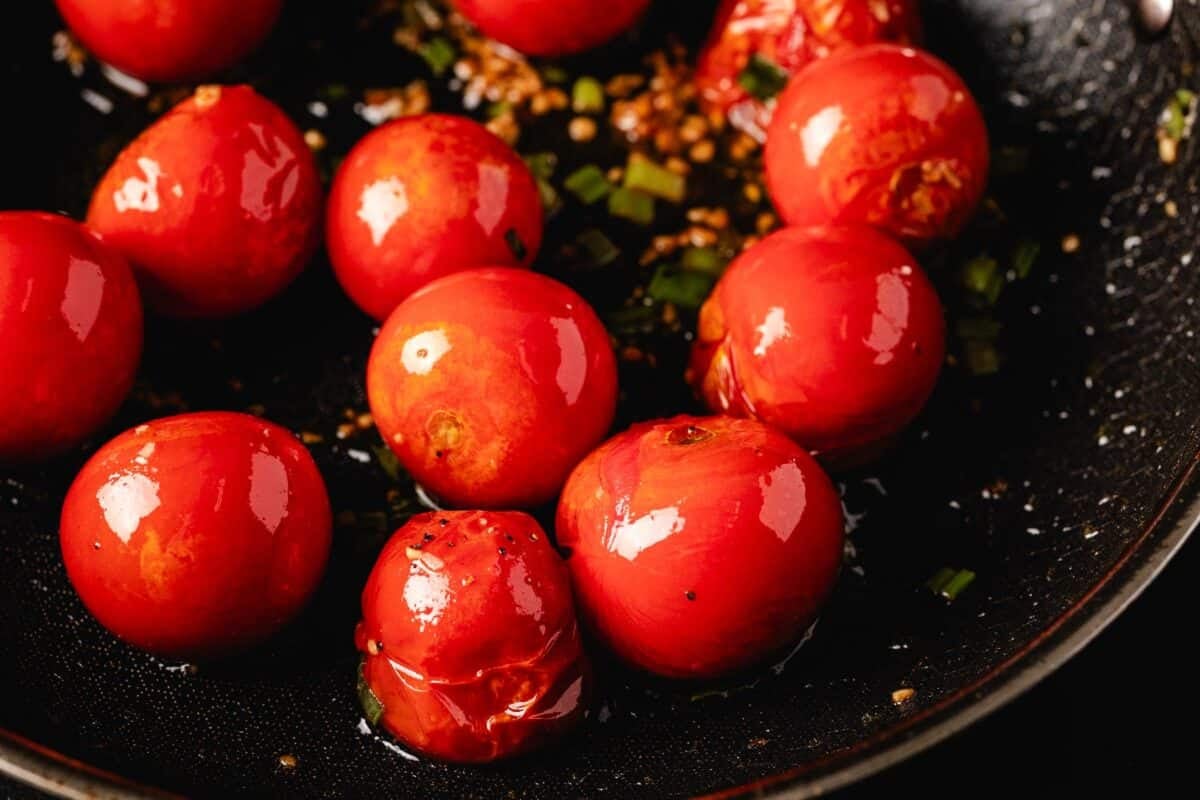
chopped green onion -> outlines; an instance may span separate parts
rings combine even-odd
[[[589,164],[577,170],[567,177],[564,182],[565,188],[573,194],[585,205],[590,205],[608,196],[614,189],[601,169],[593,164]]]
[[[667,265],[658,267],[646,290],[647,296],[659,302],[669,302],[682,308],[695,309],[700,307],[711,291],[714,281],[712,277],[703,273],[683,270]]]
[[[588,257],[588,266],[597,267],[607,266],[619,258],[621,251],[607,236],[597,229],[586,229],[575,240]]]
[[[976,576],[974,572],[965,569],[959,570],[943,567],[925,584],[931,591],[942,596],[948,601],[952,601],[964,590],[969,586]]]
[[[604,315],[605,324],[615,333],[626,334],[651,331],[658,314],[653,307],[644,305],[635,305],[609,312]]]
[[[557,155],[551,152],[543,152],[539,153],[535,153],[524,156],[524,161],[536,178],[544,180],[550,180],[553,176],[557,167],[558,159]]]
[[[516,259],[523,262],[526,258],[528,254],[528,250],[515,228],[509,228],[505,234],[505,240]]]
[[[987,305],[994,305],[1003,288],[1004,278],[998,269],[998,262],[986,254],[982,254],[971,259],[963,265],[961,276],[963,285]]]
[[[578,114],[603,112],[605,106],[604,86],[598,80],[590,76],[582,76],[575,81],[572,91],[572,108]]]
[[[357,694],[365,719],[372,725],[377,724],[383,713],[384,706],[366,681],[363,670],[365,658],[360,661],[357,672]]]
[[[1012,266],[1018,278],[1023,279],[1028,277],[1040,253],[1040,245],[1036,240],[1024,239],[1017,244],[1012,259]]]
[[[714,275],[720,275],[728,261],[715,249],[710,247],[690,247],[682,252],[680,266],[684,269]]]
[[[788,73],[774,62],[758,54],[754,54],[747,65],[738,76],[738,83],[750,95],[760,100],[769,100],[779,94],[786,85],[789,77]]]
[[[1196,93],[1186,88],[1183,88],[1176,91],[1175,96],[1176,102],[1181,106],[1186,108],[1191,106],[1196,101],[1197,97]]]
[[[397,457],[393,451],[387,446],[376,446],[371,448],[376,457],[377,461],[389,479],[396,482],[400,479],[401,468]]]
[[[964,343],[964,356],[968,370],[974,375],[979,376],[996,374],[1000,368],[1000,360],[998,352],[992,342],[983,340],[967,339]]]
[[[649,195],[627,187],[621,187],[612,192],[608,199],[608,210],[611,215],[628,220],[642,226],[648,226],[654,221],[655,213],[655,205],[654,198]]]
[[[569,75],[567,71],[558,65],[549,64],[542,67],[541,72],[542,78],[547,82],[553,84],[560,84],[564,83],[569,79]]]
[[[495,119],[503,115],[512,111],[512,104],[506,101],[498,101],[488,105],[485,111],[486,117],[490,120]]]
[[[652,196],[679,203],[685,199],[687,188],[686,178],[656,163],[643,155],[635,153],[630,156],[626,167],[623,184],[625,188],[638,190]]]
[[[322,87],[318,91],[318,95],[325,100],[335,101],[347,97],[349,93],[349,89],[345,84],[337,83],[331,83]]]
[[[452,43],[444,37],[439,36],[432,39],[420,47],[419,54],[428,64],[435,76],[441,77],[454,63],[457,57],[456,51]]]
[[[975,317],[965,317],[958,320],[955,327],[960,338],[988,342],[997,340],[1003,326],[994,319]]]
[[[541,178],[537,178],[536,181],[538,188],[540,197],[544,210],[549,213],[554,213],[561,207],[561,199],[559,193],[550,182]]]

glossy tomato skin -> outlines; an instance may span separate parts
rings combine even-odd
[[[840,52],[809,66],[794,77],[781,97],[767,137],[765,164],[768,187],[778,210],[789,224],[802,226],[832,223],[864,223],[889,233],[912,247],[922,247],[934,240],[953,237],[965,225],[984,193],[989,159],[987,131],[979,109],[962,80],[944,63],[921,50],[881,44]]]
[[[457,273],[433,282],[401,304],[389,318],[374,344],[368,365],[367,388],[372,413],[382,436],[414,478],[452,507],[525,508],[551,501],[576,463],[607,434],[614,415],[617,392],[615,360],[606,330],[584,299],[563,284],[534,272],[502,268],[484,268]]]
[[[792,75],[811,62],[842,50],[879,42],[915,44],[921,40],[921,25],[917,0],[726,0],[722,0],[708,41],[698,60],[695,80],[705,107],[725,113],[735,126],[762,141],[775,109],[775,103],[754,98],[739,84],[739,78],[755,53]]]
[[[88,49],[102,60],[132,75],[149,81],[166,82],[201,79],[232,66],[253,50],[266,38],[279,16],[284,0],[83,0],[56,0],[58,8],[71,30]]]
[[[340,167],[332,185],[326,217],[326,242],[336,275],[349,296],[370,315],[381,321],[404,299],[430,281],[459,270],[488,264],[530,266],[542,241],[543,211],[536,181],[525,163],[501,140],[472,120],[449,115],[427,114],[396,120],[371,132],[355,146]]]
[[[13,382],[0,395],[0,463],[37,461],[77,445],[108,421],[126,397],[132,385],[142,349],[143,325],[141,304],[132,273],[122,257],[83,226],[64,217],[36,212],[0,212],[0,374]]]
[[[110,631],[133,646],[167,657],[201,659],[224,655],[244,648],[274,633],[298,612],[320,580],[331,544],[331,511],[324,484],[309,453],[288,430],[250,415],[221,412],[200,412],[155,420],[123,433],[101,448],[82,469],[65,497],[59,536],[68,576],[89,611]]]
[[[680,417],[638,425],[608,441],[579,465],[564,488],[557,515],[556,532],[559,545],[571,553],[567,563],[583,617],[622,659],[649,671],[673,678],[712,678],[750,666],[798,638],[815,619],[839,573],[843,547],[843,525],[839,494],[811,456],[782,434],[752,419]]]
[[[937,294],[910,253],[886,236],[863,226],[781,230],[744,252],[729,268],[702,309],[689,376],[708,406],[716,412],[757,418],[780,429],[831,464],[860,462],[897,434],[919,413],[935,386],[944,358],[944,318]]]
[[[121,153],[94,191],[87,221],[130,260],[149,305],[164,314],[180,317],[223,317],[253,309],[280,292],[299,274],[317,245],[320,234],[321,188],[314,160],[299,131],[278,107],[246,86],[204,86],[149,127]]]
[[[383,707],[380,720],[391,733],[421,753],[450,762],[486,762],[523,753],[564,733],[584,716],[592,677],[582,646],[566,569],[536,521],[524,513],[460,511],[419,514],[396,532],[379,557],[362,595],[363,620],[355,631],[356,645],[364,653],[363,678]]]
[[[537,56],[558,56],[581,52],[600,46],[633,26],[649,5],[650,0],[607,0],[601,3],[594,0],[453,0],[457,9],[486,35],[504,43],[525,54]]]

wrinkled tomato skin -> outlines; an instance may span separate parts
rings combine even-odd
[[[781,430],[831,464],[842,467],[868,459],[913,420],[934,389],[945,355],[944,317],[936,292],[911,254],[886,236],[863,226],[781,230],[746,251],[731,265],[702,309],[688,377],[713,412],[755,417]]]
[[[649,0],[608,0],[602,3],[591,0],[454,0],[454,4],[460,12],[486,35],[528,55],[541,56],[558,56],[581,52],[595,48],[633,27],[649,5]]]
[[[367,387],[369,401],[379,432],[414,478],[452,507],[529,508],[548,502],[556,495],[572,467],[607,434],[614,415],[617,393],[615,360],[606,330],[584,299],[563,284],[531,271],[502,268],[484,268],[456,273],[426,286],[400,305],[383,326],[368,362]]]
[[[529,168],[505,143],[471,119],[428,113],[398,120],[374,130],[356,145],[339,168],[330,193],[326,217],[326,244],[338,279],[349,296],[362,310],[381,321],[404,299],[430,281],[456,271],[489,264],[527,267],[533,262],[542,241],[543,211],[538,188]],[[520,245],[514,253],[513,236]]]
[[[815,619],[839,574],[843,547],[843,523],[839,497],[830,480],[808,454],[782,434],[757,421],[724,417],[681,417],[638,425],[608,441],[578,466],[564,489],[557,512],[556,533],[559,545],[571,554],[567,562],[583,617],[623,660],[654,673],[673,678],[713,678],[753,665],[798,638]]]
[[[787,223],[800,226],[834,223],[861,223],[883,230],[915,249],[956,235],[968,221],[985,190],[989,159],[988,140],[984,120],[966,85],[947,65],[925,52],[883,43],[842,52],[810,65],[793,78],[781,96],[768,135],[764,157],[767,181],[773,201]]]
[[[480,763],[524,753],[562,735],[584,717],[592,674],[582,646],[567,571],[535,519],[519,512],[460,511],[418,514],[394,534],[373,568],[362,596],[363,619],[355,631],[356,644],[363,653],[363,678],[383,707],[381,722],[390,733],[421,753],[446,761]]]
[[[170,82],[201,79],[232,66],[257,47],[267,37],[279,16],[283,0],[110,0],[56,0],[58,8],[71,30],[88,49],[102,60],[132,75],[149,81]]]
[[[132,274],[123,258],[83,226],[64,217],[36,212],[0,212],[0,374],[12,381],[0,395],[0,463],[29,462],[45,459],[80,443],[110,419],[131,389],[142,350],[143,332],[142,306]]]
[[[165,657],[195,659],[219,657],[245,648],[276,632],[300,610],[321,578],[331,543],[331,511],[324,483],[309,453],[287,429],[246,414],[203,412],[159,419],[127,431],[103,446],[84,466],[68,491],[61,516],[60,541],[68,576],[86,607],[102,625],[131,645]]]
[[[880,42],[915,44],[921,41],[921,25],[917,0],[727,0],[723,0],[708,41],[699,58],[695,78],[705,108],[726,114],[734,125],[762,142],[774,111],[775,103],[754,98],[739,83],[739,77],[756,53],[792,75],[811,62],[842,50]]]
[[[225,317],[253,309],[283,290],[300,272],[315,249],[320,237],[321,189],[315,162],[299,131],[278,107],[246,86],[204,86],[149,127],[120,154],[93,192],[87,222],[131,262],[148,304],[161,313],[177,317]]]

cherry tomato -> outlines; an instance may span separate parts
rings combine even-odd
[[[131,388],[141,353],[143,332],[141,304],[131,271],[122,257],[84,227],[64,217],[34,212],[0,212],[0,375],[5,376],[5,390],[0,391],[0,462],[30,461],[52,455],[84,441],[115,413]]]
[[[768,186],[777,208],[788,224],[864,223],[891,233],[914,248],[936,239],[952,237],[965,225],[984,192],[989,160],[987,133],[979,108],[961,79],[945,64],[925,52],[893,45],[881,44],[841,52],[812,64],[795,77],[781,96],[767,139],[765,161]]]
[[[362,596],[363,619],[355,631],[356,644],[364,654],[362,677],[382,709],[380,719],[387,730],[416,750],[440,759],[461,762],[485,762],[525,752],[568,730],[583,717],[590,687],[590,669],[583,651],[566,570],[535,519],[520,512],[460,511],[417,515],[395,533],[372,570]]]
[[[571,554],[567,561],[582,614],[601,637],[626,661],[657,674],[680,678],[709,678],[747,667],[798,638],[814,620],[834,584],[842,561],[843,523],[839,497],[830,480],[808,454],[782,434],[755,420],[680,417],[637,425],[607,442],[580,464],[567,482],[558,509],[556,529],[559,545]]]
[[[60,12],[73,32],[88,49],[102,60],[130,74],[147,80],[169,82],[203,78],[232,66],[261,44],[273,27],[279,15],[284,0],[93,0],[56,0]]]
[[[739,416],[753,416],[774,426],[836,464],[858,461],[895,435],[919,413],[934,388],[944,357],[944,320],[938,296],[913,257],[890,238],[865,227],[836,227],[821,229],[784,229],[764,239],[734,260],[703,307],[690,370],[691,379],[712,410]]]
[[[331,511],[324,484],[308,451],[285,429],[247,414],[204,412],[159,419],[123,433],[102,447],[85,465],[70,488],[63,507],[60,540],[68,576],[88,610],[111,632],[134,646],[169,657],[202,658],[227,654],[256,642],[278,630],[299,611],[321,578],[331,542]]]
[[[544,56],[558,56],[585,51],[601,45],[632,27],[647,8],[651,0],[607,0],[603,2],[586,0],[454,0],[454,4],[462,14],[486,35],[504,43],[527,55]]]
[[[321,190],[315,162],[299,131],[277,106],[245,86],[205,86],[161,118],[124,149],[94,191],[87,221],[130,260],[149,304],[162,313],[182,317],[223,317],[252,309],[279,293],[298,275],[319,241]]]
[[[355,146],[339,169],[331,189],[326,222],[327,245],[337,277],[351,298],[367,313],[382,321],[407,296],[432,280],[459,270],[488,264],[530,266],[542,241],[543,210],[537,185],[527,166],[506,144],[477,123],[463,117],[429,114],[401,119],[376,129]]]
[[[384,325],[370,356],[367,378],[368,397],[379,431],[411,475],[446,502],[459,507],[509,508],[534,506],[552,500],[575,464],[606,435],[613,419],[617,393],[615,360],[605,328],[585,301],[568,287],[535,272],[500,268],[484,268],[457,273],[433,282],[401,304]]]
[[[723,0],[707,44],[698,59],[695,80],[705,107],[726,114],[734,126],[762,141],[775,109],[774,101],[753,96],[742,84],[741,77],[755,54],[790,75],[813,61],[837,51],[883,41],[913,44],[920,41],[920,19],[916,0]]]

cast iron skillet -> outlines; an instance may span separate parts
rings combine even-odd
[[[977,379],[949,370],[928,413],[887,462],[843,482],[856,553],[816,634],[793,660],[714,686],[679,686],[648,681],[610,665],[590,722],[565,745],[515,763],[474,770],[413,761],[362,723],[354,693],[356,594],[387,529],[348,522],[339,527],[330,574],[308,613],[281,638],[236,662],[192,668],[160,662],[114,642],[87,616],[66,582],[57,551],[56,510],[70,477],[95,444],[45,467],[0,476],[0,771],[67,796],[146,797],[166,792],[196,796],[635,797],[764,794],[805,798],[863,777],[946,737],[1028,688],[1085,644],[1151,581],[1199,519],[1200,377],[1193,331],[1200,327],[1197,221],[1200,216],[1196,139],[1185,142],[1174,167],[1161,164],[1154,137],[1158,114],[1194,62],[1200,13],[1187,1],[1166,37],[1141,39],[1122,0],[939,0],[924,3],[931,47],[961,70],[986,107],[995,143],[1029,155],[1022,169],[1000,169],[993,189],[1016,234],[1042,243],[1032,277],[1006,289],[1000,305],[1006,361],[999,375]],[[187,408],[255,408],[285,425],[326,435],[314,449],[337,508],[372,520],[389,511],[373,433],[340,443],[332,434],[344,408],[365,408],[361,378],[373,327],[341,295],[321,262],[281,299],[247,318],[207,326],[150,320],[141,385],[107,435],[145,419]],[[81,214],[95,179],[116,152],[147,120],[145,106],[90,72],[80,81],[51,59],[50,39],[59,24],[47,2],[24,18],[1,23],[7,74],[0,126],[0,207],[40,207]],[[292,3],[268,48],[228,78],[252,80],[306,126],[316,87],[336,81],[352,89],[402,84],[422,70],[363,19],[356,3]],[[621,424],[689,405],[677,368],[681,347],[666,341],[662,371],[626,371]],[[671,30],[694,43],[710,17],[710,4],[661,0],[642,34],[581,65],[596,72],[635,57]],[[623,296],[637,269],[628,257],[601,274],[543,266],[586,291],[602,310]],[[953,264],[981,248],[1004,251],[1004,239],[984,236],[929,257],[945,298],[956,296]],[[367,127],[337,100],[323,123],[333,153],[343,152]],[[935,597],[923,583],[945,566],[971,569],[979,576],[952,604]],[[100,114],[79,99],[85,86],[116,101],[111,114]],[[21,391],[21,375],[3,375],[0,391]],[[549,249],[574,223],[555,220]],[[1065,255],[1058,243],[1077,234],[1080,251]],[[891,701],[899,687],[917,690],[906,704]],[[565,160],[593,158],[561,148]]]

